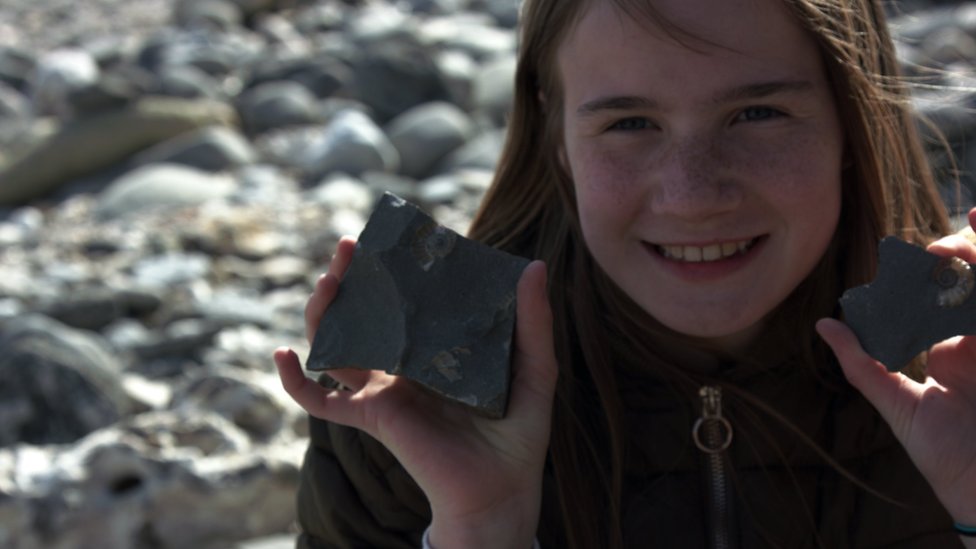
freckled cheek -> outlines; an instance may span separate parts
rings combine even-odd
[[[835,142],[809,137],[740,144],[731,156],[733,169],[754,185],[761,185],[764,194],[781,202],[816,204],[831,197],[830,193],[838,193],[841,169],[841,147]]]
[[[593,151],[572,151],[570,165],[583,235],[592,251],[600,250],[599,255],[610,250],[606,247],[619,240],[620,236],[627,232],[632,220],[639,214],[641,206],[639,174],[625,161],[612,153]]]
[[[592,209],[615,209],[620,214],[619,209],[627,205],[633,205],[638,198],[641,191],[640,179],[642,171],[623,155],[597,150],[576,151],[570,158],[570,166],[577,198],[582,209],[585,205]]]

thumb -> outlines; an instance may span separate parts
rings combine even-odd
[[[817,332],[831,348],[836,356],[848,381],[863,394],[868,401],[873,405],[896,433],[903,427],[899,424],[906,420],[911,401],[907,384],[912,383],[910,379],[898,373],[889,372],[885,366],[866,353],[861,346],[855,334],[842,322],[827,317],[818,321],[816,325]]]
[[[552,313],[549,305],[546,288],[546,264],[538,260],[529,264],[524,270],[517,287],[515,342],[515,351],[513,355],[513,364],[514,372],[510,412],[515,413],[527,406],[535,408],[542,404],[550,408],[555,388],[558,371],[554,350]]]

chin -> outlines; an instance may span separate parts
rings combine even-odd
[[[696,322],[692,321],[687,323],[673,323],[661,322],[667,327],[681,334],[727,351],[735,351],[740,350],[752,342],[762,329],[761,321],[751,323],[743,322],[717,324]]]

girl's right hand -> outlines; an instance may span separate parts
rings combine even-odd
[[[433,514],[429,543],[438,549],[488,547],[529,548],[532,544],[540,512],[543,470],[549,439],[551,414],[557,375],[552,332],[552,318],[546,294],[546,269],[540,260],[527,265],[518,283],[512,387],[506,417],[499,420],[488,419],[458,405],[431,395],[408,380],[377,371],[351,370],[331,370],[328,374],[344,387],[332,391],[305,377],[296,353],[284,347],[275,351],[274,358],[284,388],[298,404],[315,417],[363,430],[388,448],[427,495]],[[311,340],[326,309],[339,291],[339,283],[351,260],[356,241],[345,237],[340,241],[328,271],[318,281],[305,309],[307,337]]]

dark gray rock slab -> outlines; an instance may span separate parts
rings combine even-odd
[[[878,273],[874,281],[869,284],[848,290],[840,299],[845,321],[857,335],[864,350],[892,371],[902,370],[913,358],[934,344],[954,336],[976,334],[976,300],[972,299],[974,284],[974,274],[970,265],[961,260],[942,258],[895,237],[886,237],[880,244]]]
[[[504,417],[509,392],[511,347],[515,318],[516,284],[528,261],[464,238],[438,224],[418,208],[389,193],[382,197],[362,234],[335,301],[328,308],[318,328],[306,365],[311,371],[344,368],[373,369],[407,377],[447,399],[464,404],[490,417]]]

